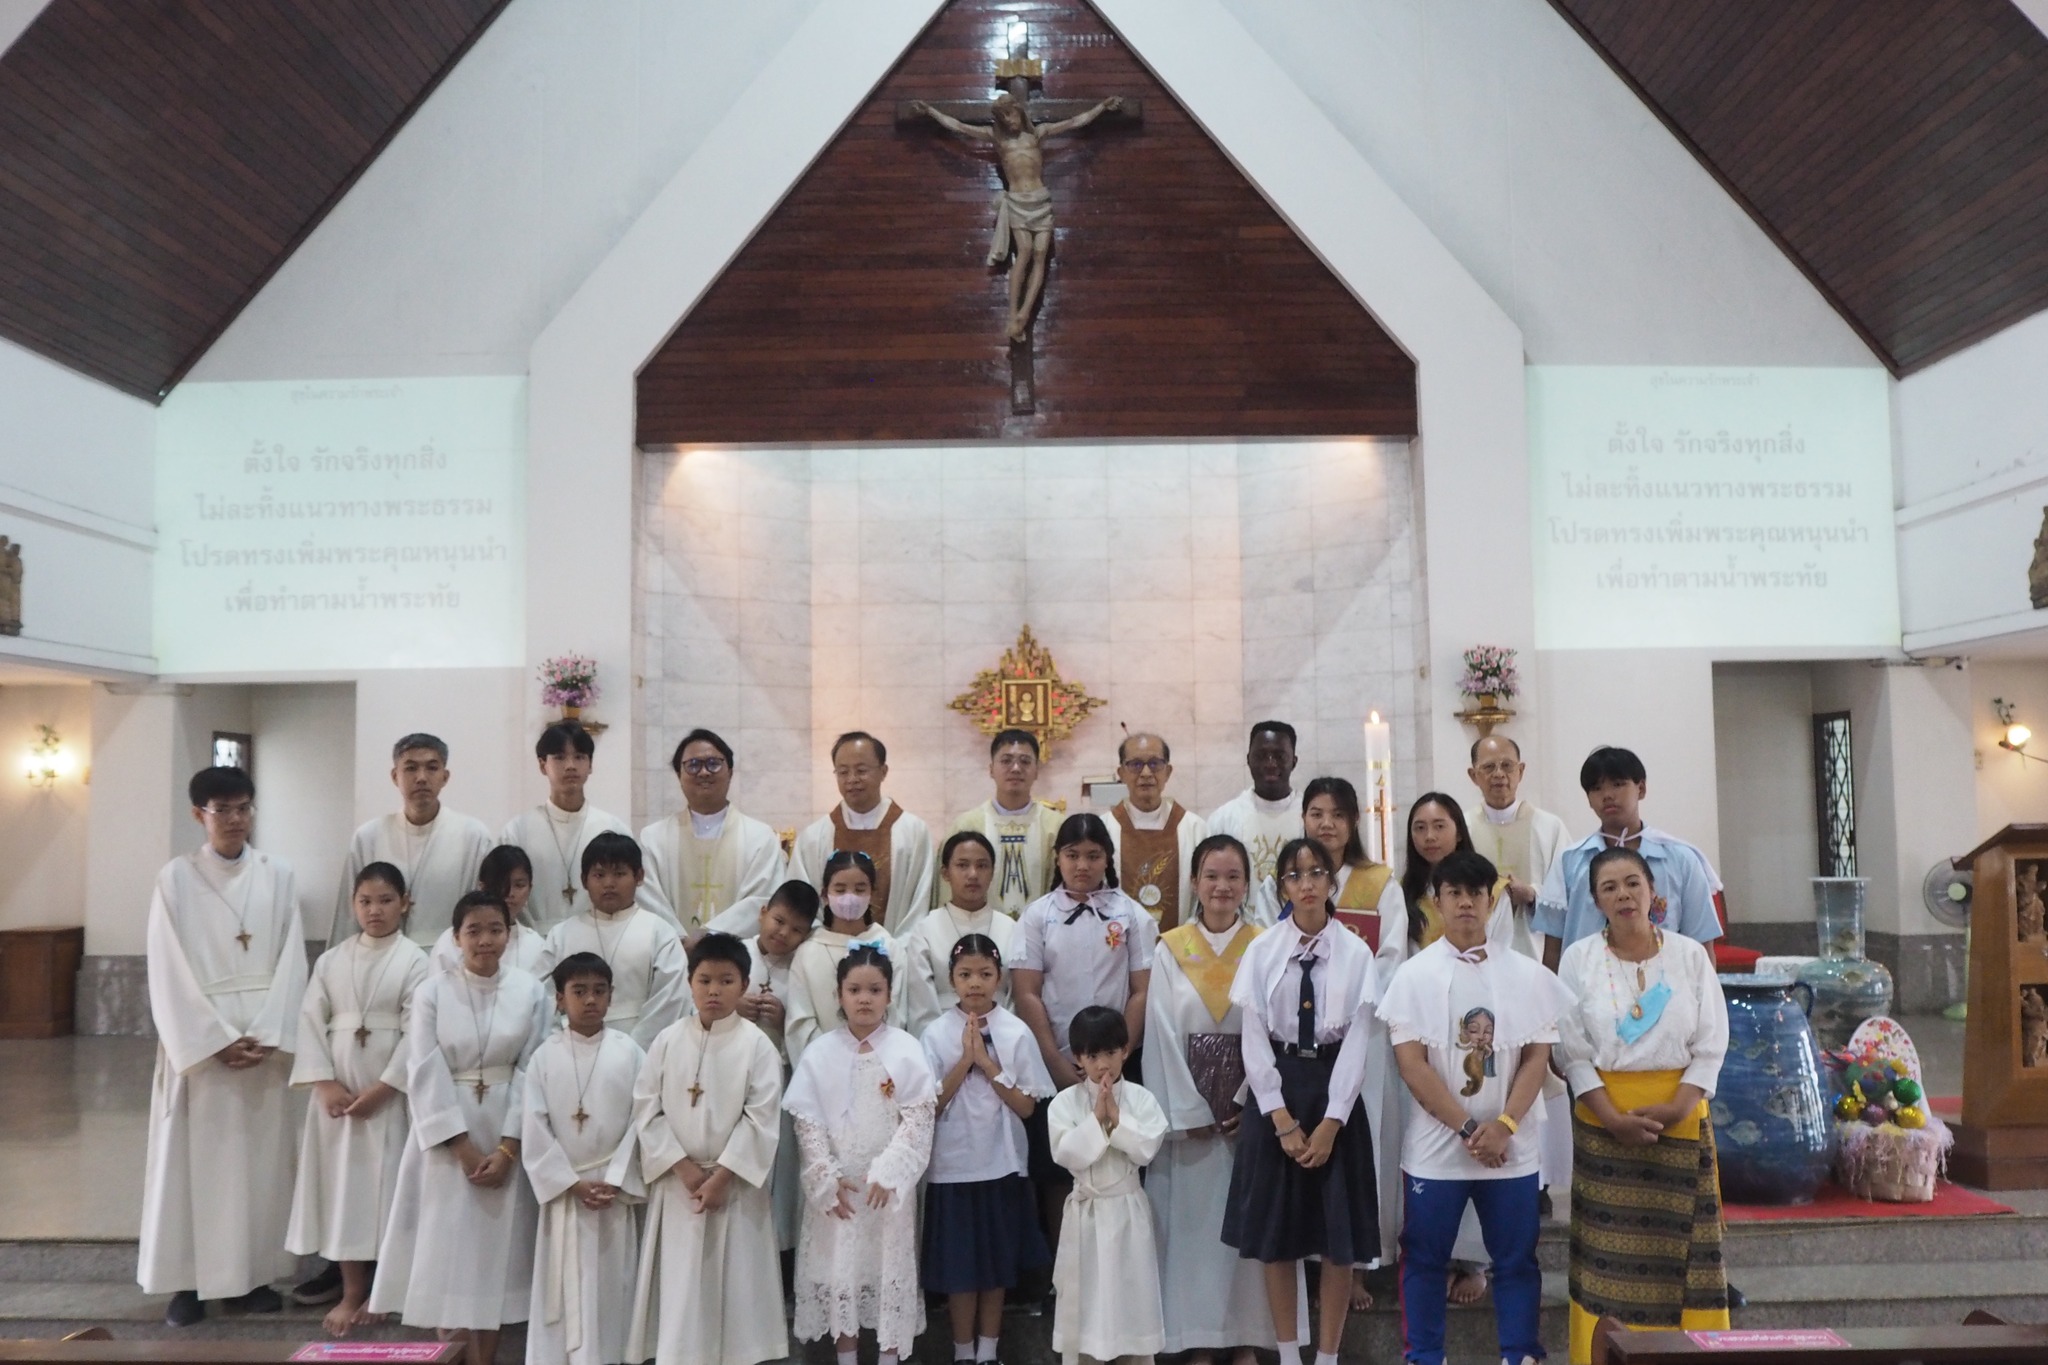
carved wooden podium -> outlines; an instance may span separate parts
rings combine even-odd
[[[1959,1181],[1991,1190],[2048,1188],[2048,923],[2048,824],[2009,824],[1955,864],[1973,870],[1970,971],[1962,1122],[1958,1124],[1950,1171]]]

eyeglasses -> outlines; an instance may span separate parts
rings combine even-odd
[[[255,813],[254,803],[239,803],[226,806],[209,805],[201,808],[204,813],[216,819],[227,820],[252,818]]]
[[[1281,874],[1280,880],[1289,883],[1298,883],[1317,880],[1329,880],[1333,874],[1320,868],[1290,870]]]
[[[1124,760],[1122,766],[1135,774],[1146,774],[1162,772],[1170,766],[1168,760],[1161,758],[1137,758]]]
[[[714,776],[725,771],[727,764],[721,757],[685,759],[681,766],[685,772],[695,776]]]

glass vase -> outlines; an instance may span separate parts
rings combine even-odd
[[[1866,878],[1812,878],[1819,958],[1799,968],[1798,979],[1812,990],[1809,1017],[1821,1048],[1832,1050],[1845,1047],[1857,1026],[1868,1018],[1888,1015],[1893,996],[1893,978],[1887,967],[1865,956],[1865,919],[1868,883]]]

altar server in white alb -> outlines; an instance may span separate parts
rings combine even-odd
[[[694,934],[708,928],[747,938],[758,932],[760,911],[767,898],[785,878],[785,861],[778,835],[768,824],[745,814],[728,799],[736,767],[734,751],[720,735],[702,727],[686,734],[670,759],[685,801],[685,810],[644,827],[639,838],[648,864],[648,892],[666,906],[686,932]]]
[[[627,1034],[604,1026],[613,973],[601,956],[579,952],[556,964],[552,978],[556,1009],[566,1021],[534,1053],[527,1070],[521,1158],[541,1209],[527,1330],[526,1365],[623,1365],[629,1331],[641,1226],[638,1209],[644,1201],[632,1125],[633,1088],[646,1055]]]
[[[995,850],[995,873],[988,900],[1012,920],[1030,903],[1049,890],[1053,878],[1054,842],[1062,815],[1032,795],[1042,762],[1038,738],[1026,729],[1007,729],[996,734],[991,741],[989,770],[995,789],[992,798],[953,820],[948,835],[971,830],[987,838]],[[946,887],[935,886],[935,893],[943,897]]]
[[[1268,719],[1252,726],[1246,758],[1251,785],[1239,795],[1210,813],[1206,821],[1208,834],[1229,834],[1245,845],[1252,859],[1255,886],[1273,876],[1278,850],[1304,833],[1299,800],[1290,784],[1297,762],[1296,730],[1286,722]]]
[[[362,824],[351,840],[328,943],[337,944],[357,933],[352,903],[356,876],[372,862],[385,862],[400,869],[412,907],[403,932],[418,945],[430,949],[448,925],[454,903],[475,886],[483,858],[498,841],[481,821],[444,807],[440,798],[451,777],[448,745],[433,734],[417,733],[404,736],[394,744],[391,780],[402,798],[402,809]]]
[[[372,862],[356,874],[351,904],[360,932],[326,951],[315,965],[301,1011],[292,1085],[313,1092],[302,1131],[296,1189],[285,1247],[296,1255],[316,1255],[338,1264],[343,1296],[325,1317],[326,1330],[339,1337],[365,1319],[372,1270],[382,1231],[393,1205],[398,1174],[410,1128],[406,1091],[405,1024],[413,993],[432,971],[426,952],[402,933],[407,904],[403,874],[390,863]]]
[[[1091,1005],[1073,1016],[1068,1040],[1084,1080],[1062,1092],[1047,1109],[1051,1155],[1074,1179],[1060,1224],[1054,1279],[1057,1296],[1052,1344],[1066,1365],[1131,1358],[1148,1363],[1163,1347],[1161,1292],[1152,1212],[1139,1176],[1158,1151],[1168,1126],[1164,1111],[1145,1088],[1122,1076],[1132,1039],[1122,1012]]]
[[[612,966],[613,979],[607,1027],[627,1033],[644,1048],[687,1006],[686,961],[676,927],[635,902],[644,877],[641,850],[628,835],[606,832],[591,839],[581,855],[582,877],[590,908],[552,927],[536,971],[545,974],[574,953],[595,953]]]
[[[837,737],[830,753],[841,802],[798,834],[787,874],[825,890],[824,866],[836,851],[859,851],[868,857],[876,871],[873,899],[875,920],[895,936],[907,932],[929,909],[933,880],[933,845],[928,825],[882,794],[888,771],[886,746],[864,731],[852,731]]]
[[[240,768],[209,768],[195,775],[187,788],[195,818],[207,831],[204,846],[167,864],[158,875],[146,924],[150,1011],[160,1040],[152,1089],[137,1279],[145,1293],[173,1295],[165,1321],[183,1327],[205,1317],[204,1300],[230,1300],[244,1312],[273,1312],[283,1305],[268,1281],[290,1273],[296,1261],[283,1246],[291,1206],[297,1113],[288,1091],[300,1004],[307,978],[303,932],[289,866],[248,846],[254,818],[254,785]]]
[[[466,1343],[466,1365],[492,1365],[501,1325],[527,1319],[538,1212],[530,1185],[519,1168],[526,1066],[547,1031],[552,1013],[550,994],[533,975],[500,963],[510,927],[504,903],[480,891],[458,900],[452,919],[464,956],[461,971],[432,975],[416,990],[407,1026],[407,1079],[413,1133],[401,1164],[397,1196],[381,1245],[370,1305],[372,1313],[397,1313],[407,1326],[432,1327]]]
[[[940,870],[948,895],[903,938],[899,977],[906,1030],[921,1038],[927,1025],[958,1003],[950,979],[953,945],[972,933],[987,937],[1006,955],[1017,931],[1016,921],[992,906],[988,897],[996,863],[994,847],[987,837],[975,830],[962,830],[950,835],[941,849]],[[1007,1008],[1011,996],[1006,979],[999,984],[997,1002]]]
[[[808,882],[789,880],[777,888],[760,911],[760,934],[743,941],[752,964],[748,988],[737,1009],[741,1017],[756,1025],[772,1040],[783,1060],[785,1085],[790,1071],[785,1038],[785,1028],[795,954],[815,929],[820,907],[819,893]],[[797,1246],[802,1210],[800,1164],[793,1124],[785,1108],[771,1183],[778,1247],[791,1252]]]
[[[548,940],[523,922],[533,883],[532,863],[524,850],[516,845],[500,844],[489,851],[480,865],[475,889],[484,891],[505,903],[512,918],[512,929],[500,964],[539,975]],[[431,950],[432,965],[436,971],[456,971],[462,967],[462,952],[455,939],[452,928],[444,929]]]
[[[544,935],[556,924],[590,907],[579,882],[583,851],[591,840],[605,832],[631,836],[625,822],[589,803],[584,792],[594,764],[595,741],[588,731],[573,722],[557,722],[544,729],[534,748],[538,767],[549,788],[544,803],[511,819],[501,831],[499,842],[519,846],[527,852],[533,868],[533,887],[526,913],[529,926]],[[673,918],[673,911],[650,895],[647,906],[664,918]]]
[[[782,1063],[768,1035],[736,1013],[746,991],[751,963],[740,939],[714,931],[701,937],[688,953],[694,1011],[657,1036],[635,1086],[634,1122],[648,1204],[626,1359],[666,1365],[754,1365],[788,1356],[776,1233],[768,1185],[781,1132]]]

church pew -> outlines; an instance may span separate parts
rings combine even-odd
[[[1845,1346],[1786,1350],[1764,1346],[1757,1349],[1733,1348],[1727,1343],[1713,1349],[1699,1346],[1684,1331],[1632,1332],[1605,1318],[1595,1330],[1594,1360],[1601,1365],[1666,1365],[1710,1359],[1728,1365],[1938,1365],[1960,1362],[2007,1365],[2048,1365],[2048,1325],[2012,1325],[1982,1311],[1971,1313],[1962,1326],[1901,1328],[1833,1329]]]
[[[57,1340],[0,1340],[0,1365],[285,1365],[310,1343],[302,1341],[133,1340],[94,1339],[80,1336]],[[461,1342],[407,1342],[403,1365],[459,1365],[465,1350]],[[361,1343],[372,1347],[400,1343]]]

